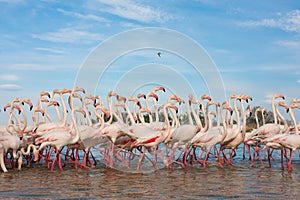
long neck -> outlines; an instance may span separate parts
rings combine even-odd
[[[88,126],[92,126],[92,122],[91,117],[89,113],[88,106],[87,108],[87,103],[88,102],[84,101],[82,103],[84,109],[86,113],[86,121]]]
[[[163,109],[164,116],[165,118],[165,122],[167,127],[165,128],[167,128],[166,131],[163,132],[163,134],[162,141],[164,141],[167,137],[168,139],[168,137],[170,133],[170,127],[171,129],[170,122],[168,117],[168,113],[167,110],[168,106],[166,104]]]
[[[111,116],[110,119],[106,122],[110,124],[111,124],[113,120],[114,114],[113,115],[114,112],[113,107],[111,101],[111,97],[109,94],[107,97],[107,103],[109,108],[110,114],[111,112]]]
[[[298,126],[295,118],[293,109],[290,109],[289,112],[291,118],[293,122],[295,129],[295,134],[299,134],[298,127],[296,126]]]
[[[188,103],[186,107],[187,110],[187,114],[189,122],[189,124],[193,125],[194,124],[191,116],[191,111],[190,106]]]
[[[147,109],[150,110],[149,103],[149,92],[146,96],[145,103]],[[149,116],[149,122],[152,123],[153,121],[152,115],[150,111]]]
[[[241,128],[240,123],[240,117],[239,112],[237,106],[237,99],[235,99],[234,104],[234,109],[236,114],[237,122],[238,130],[236,131],[240,132],[240,126]],[[242,102],[241,103],[242,105]]]
[[[71,131],[71,133],[73,137],[73,143],[76,143],[78,141],[80,137],[79,136],[79,132],[76,120],[76,117],[75,112],[79,111],[79,108],[76,108],[72,110],[72,125],[75,131]]]
[[[60,98],[63,110],[63,125],[66,126],[67,124],[67,111],[65,103],[61,92],[60,93]],[[73,102],[72,97],[72,95],[70,95],[71,100],[69,101]]]
[[[27,117],[25,112],[24,111],[22,106],[20,106],[22,117],[23,115],[23,129],[21,129],[22,132],[26,129],[27,125]],[[21,124],[20,125],[21,127]]]
[[[264,126],[265,124],[265,120],[264,111],[263,109],[261,113],[262,115],[262,122]]]
[[[55,110],[57,117],[58,122],[62,122],[61,116],[58,106],[55,106]],[[54,97],[56,93],[53,93],[52,96],[52,101],[56,100],[55,99]]]
[[[197,126],[199,129],[203,129],[204,128],[199,116],[199,113],[198,112],[196,113],[193,107],[194,106],[189,106],[191,107],[191,111],[194,118]],[[204,109],[203,108],[203,104],[202,107],[202,112]],[[202,103],[204,102],[199,102]],[[203,115],[204,117],[204,114]]]
[[[173,118],[172,123],[172,127],[179,127],[180,125],[180,123],[177,115],[175,111],[175,110],[172,109],[170,110]]]
[[[45,115],[49,121],[50,122],[52,123],[53,121],[51,117],[48,112],[48,109],[49,105],[46,105],[45,110],[44,116]]]
[[[245,138],[246,131],[246,127],[247,115],[246,117],[247,113],[245,110],[243,102],[241,102],[241,107],[243,115],[243,119],[242,132],[242,137]]]
[[[209,127],[208,117],[207,113],[208,115],[208,110],[209,106],[207,104],[206,109],[207,110],[203,111],[203,116],[205,121],[205,125],[203,129],[205,130],[203,131],[207,131]]]
[[[274,121],[275,124],[278,124],[277,115],[277,110],[279,109],[275,108],[275,97],[273,97],[272,100],[272,109]]]
[[[146,124],[144,118],[143,114],[142,114],[141,110],[139,110],[138,115],[140,121],[144,126]]]
[[[104,128],[105,124],[104,118],[103,115],[101,115],[98,113],[96,108],[95,107],[94,112],[95,116],[99,119],[99,121],[101,124],[99,128],[99,130],[102,130]]]
[[[222,122],[223,130],[221,141],[224,141],[225,137],[226,139],[227,133],[227,126],[226,119],[228,119],[228,112],[227,109],[225,115],[226,115],[224,119],[223,114],[223,110],[224,110],[223,106],[220,110],[220,114],[219,115],[220,117]]]
[[[125,105],[126,111],[131,123],[131,125],[135,124],[135,121],[133,116],[132,113],[131,113],[127,103],[127,102],[126,100]]]
[[[255,117],[257,128],[258,130],[259,126],[258,113],[259,109],[257,108],[255,111]]]
[[[155,99],[153,97],[152,101],[153,100],[154,109],[155,113],[155,122],[159,122],[159,116],[157,104]]]
[[[280,119],[283,123],[284,125],[284,129],[283,127],[282,132],[286,132],[288,128],[287,122],[286,121],[282,114],[279,112],[279,104],[276,105],[276,110],[275,110],[278,115]]]

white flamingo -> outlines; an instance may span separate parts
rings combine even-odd
[[[56,148],[56,152],[55,156],[52,161],[52,165],[51,169],[53,172],[54,168],[54,165],[57,159],[58,164],[60,169],[62,170],[61,160],[60,155],[61,150],[64,146],[77,143],[80,137],[79,136],[79,131],[77,126],[75,113],[78,112],[82,113],[83,115],[87,115],[86,114],[83,108],[79,107],[75,107],[72,111],[72,124],[71,124],[69,129],[65,130],[54,130],[50,131],[43,135],[35,139],[35,144],[40,145],[38,150],[40,151],[42,149],[47,146],[52,146]]]

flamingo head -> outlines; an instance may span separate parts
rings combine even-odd
[[[51,104],[49,105],[58,106],[59,108],[60,104],[56,101],[50,101],[49,103]]]
[[[209,101],[211,101],[211,97],[209,95],[205,94],[203,94],[201,98],[202,100],[207,99]]]
[[[163,90],[161,91],[166,92],[165,88],[162,86],[158,86],[154,87],[154,90],[152,91],[156,92],[160,90]]]
[[[234,99],[238,97],[239,96],[235,94],[231,94],[229,97],[230,99]]]
[[[18,98],[14,98],[12,101],[12,103],[19,102],[20,102],[22,101]]]
[[[285,108],[287,113],[288,111],[289,113],[289,106],[283,101],[279,101],[278,104],[278,106],[281,106]]]
[[[63,94],[67,94],[67,93],[71,94],[72,92],[72,90],[65,88],[64,88],[60,91],[62,95]]]
[[[293,98],[292,101],[292,103],[300,103],[300,99],[298,98]]]
[[[146,95],[141,93],[140,92],[137,96],[137,98],[142,98],[146,99]]]
[[[253,105],[249,104],[246,109],[247,111],[248,109],[250,113],[249,116],[252,116],[252,106]]]
[[[4,107],[4,109],[3,107],[4,113],[7,109],[7,108],[11,107],[11,103],[7,103]]]
[[[291,103],[293,104],[290,104],[290,109],[292,109],[296,108],[300,109],[300,105],[295,103]]]
[[[72,92],[74,93],[75,92],[82,92],[84,95],[86,93],[84,88],[81,88],[77,86],[75,88],[74,87]]]
[[[94,107],[96,107],[96,103],[97,99],[96,97],[90,94],[88,94],[83,98],[88,99],[90,99],[93,103]]]
[[[176,105],[172,104],[168,104],[168,108],[169,107],[175,110],[176,112],[177,114],[178,112],[178,107]]]
[[[30,109],[30,112],[32,110],[33,106],[33,105],[30,99],[26,98],[25,97],[22,101],[22,105],[24,105],[24,103],[27,103],[29,105]]]
[[[16,108],[18,110],[18,114],[22,113],[21,112],[21,107],[17,105],[13,105],[13,107],[11,108]]]
[[[116,96],[118,101],[121,101],[126,102],[126,97],[119,95]]]
[[[109,91],[108,95],[109,97],[113,96],[117,96],[117,93],[113,91]]]
[[[129,96],[127,100],[128,101],[136,101],[137,99],[133,96]]]
[[[41,99],[40,97],[40,102],[48,103],[50,101],[47,99],[42,97]]]
[[[44,112],[45,113],[43,109],[36,107],[33,112],[39,112],[43,115],[41,116],[44,116]]]
[[[56,89],[53,90],[53,95],[56,94],[60,94],[61,91],[60,90],[56,88]]]
[[[51,97],[49,92],[45,91],[41,91],[40,93],[40,97],[47,96],[49,99]]]
[[[284,101],[285,99],[284,95],[280,94],[274,94],[273,97],[273,99],[280,98],[282,98]]]
[[[154,92],[150,92],[149,96],[150,96],[156,99],[156,101],[158,101],[158,97]]]

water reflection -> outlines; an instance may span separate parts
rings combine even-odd
[[[150,198],[154,199],[179,198],[197,199],[216,198],[224,199],[228,198],[259,199],[285,198],[294,199],[300,196],[299,172],[300,168],[300,163],[294,163],[294,170],[290,172],[281,169],[279,164],[269,168],[261,169],[260,166],[252,167],[250,162],[245,160],[237,160],[234,167],[225,165],[223,169],[216,166],[210,166],[204,169],[200,166],[191,167],[187,170],[179,169],[163,169],[150,173],[130,173],[99,166],[89,169],[80,169],[66,168],[62,171],[56,170],[53,172],[41,165],[30,167],[25,167],[21,171],[15,170],[10,170],[9,173],[1,173],[0,181],[1,183],[0,196],[7,198],[83,198],[91,199],[108,198]]]

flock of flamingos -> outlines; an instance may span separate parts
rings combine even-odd
[[[112,91],[108,92],[106,106],[101,97],[86,94],[83,88],[76,87],[72,89],[53,90],[52,94],[44,91],[40,92],[38,101],[34,107],[30,99],[22,99],[16,98],[4,106],[3,111],[9,115],[7,125],[0,127],[0,162],[3,173],[15,167],[20,170],[23,165],[45,165],[52,170],[56,168],[62,169],[66,166],[89,168],[96,165],[95,152],[101,155],[106,166],[113,168],[117,165],[142,171],[144,162],[150,162],[153,167],[158,169],[160,163],[168,168],[181,167],[186,169],[196,163],[204,167],[214,165],[221,167],[225,165],[233,165],[233,159],[236,154],[236,149],[242,144],[246,149],[253,164],[259,163],[264,167],[263,158],[268,160],[270,166],[274,162],[273,151],[277,149],[281,156],[281,167],[292,171],[292,162],[295,150],[300,149],[300,136],[299,132],[300,124],[297,124],[294,114],[295,108],[300,108],[300,99],[293,99],[288,106],[283,95],[275,94],[272,98],[273,123],[265,123],[264,118],[267,110],[259,107],[255,112],[258,127],[248,132],[246,128],[246,120],[252,113],[251,96],[231,94],[227,101],[220,103],[212,100],[209,96],[204,94],[199,100],[190,95],[185,103],[177,94],[169,96],[168,101],[158,105],[158,95],[165,91],[164,87],[158,86],[146,94],[138,94],[137,97],[131,96],[126,98]],[[281,112],[286,110],[289,114],[292,125],[288,124]],[[185,106],[186,112],[182,113],[178,112],[180,106]],[[258,115],[262,115],[263,123],[258,122]],[[260,155],[263,151],[265,158]],[[182,120],[185,115],[187,121]]]

